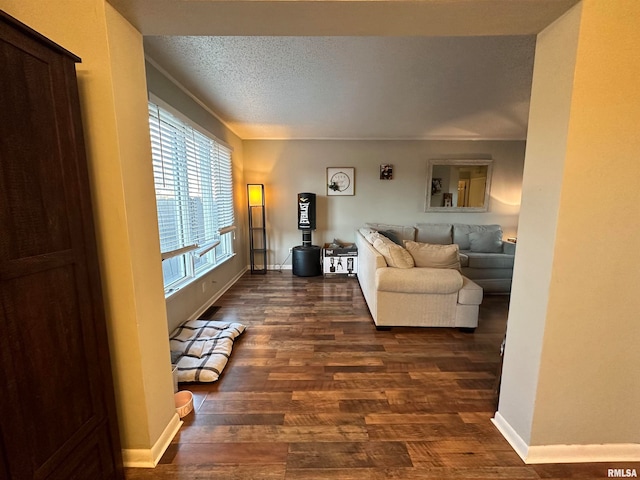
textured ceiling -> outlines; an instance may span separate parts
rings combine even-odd
[[[144,35],[178,35],[221,36],[225,35],[264,36],[437,36],[526,35],[538,33],[579,1],[577,0],[107,0]]]
[[[525,139],[526,133],[535,37],[496,37],[145,37],[145,51],[162,68],[216,113],[242,138],[397,138],[420,139]]]
[[[536,34],[578,2],[574,0],[135,0],[108,1],[145,36],[145,50],[150,59],[213,111],[241,138],[525,139]]]

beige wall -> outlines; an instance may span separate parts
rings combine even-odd
[[[640,269],[629,263],[628,252],[634,251],[640,243],[640,230],[632,221],[640,217],[640,190],[634,179],[640,172],[640,136],[637,129],[640,124],[640,28],[640,3],[636,0],[617,0],[613,2],[586,0],[583,4],[571,106],[563,182],[545,333],[536,410],[532,432],[532,443],[538,445],[551,444],[640,443],[640,382],[634,368],[640,365],[640,331],[638,320],[640,309]]]
[[[298,192],[311,192],[317,195],[317,229],[313,235],[314,244],[320,245],[336,238],[348,242],[354,242],[354,230],[365,222],[383,222],[409,225],[419,222],[497,223],[503,225],[506,235],[515,235],[517,231],[525,142],[512,141],[385,141],[351,140],[337,141],[321,140],[280,141],[249,140],[244,142],[245,179],[247,183],[264,183],[266,191],[269,265],[281,264],[287,256],[289,248],[301,244],[301,235],[297,228],[296,217],[297,213],[296,196]],[[494,158],[494,170],[489,213],[424,213],[427,173],[427,160],[431,158]],[[326,167],[355,167],[355,196],[326,196]],[[379,166],[385,163],[394,164],[394,180],[387,181],[379,180]]]
[[[154,446],[170,423],[175,419],[168,343],[153,189],[146,104],[146,86],[141,35],[107,4],[102,0],[63,0],[52,2],[29,0],[10,2],[2,0],[0,6],[7,12],[82,58],[83,62],[77,68],[98,240],[122,445],[125,452],[135,450],[148,451]]]
[[[111,316],[112,332],[119,361],[116,365],[117,375],[122,385],[119,394],[122,406],[136,405],[144,398],[147,421],[148,439],[142,436],[135,442],[123,442],[126,449],[148,447],[156,442],[175,413],[172,398],[172,379],[170,375],[168,344],[164,323],[166,312],[162,303],[163,291],[157,220],[155,214],[155,194],[150,156],[144,61],[140,34],[111,7],[105,4],[110,63],[112,72],[114,111],[116,116],[118,156],[121,166],[121,178],[115,178],[114,183],[102,189],[101,224],[110,226],[106,229],[101,229],[100,236],[104,251],[105,283],[121,282],[119,288],[131,289],[132,301],[124,303],[113,297],[109,300],[116,308]],[[125,217],[121,218],[110,213],[112,191],[122,189]],[[127,242],[123,253],[120,245],[109,245],[113,240],[112,231],[118,231]],[[129,414],[128,407],[123,407],[123,426],[135,425],[138,420]],[[128,374],[133,361],[140,361],[141,379]],[[134,396],[129,385],[138,387],[141,382],[143,391]],[[146,429],[137,427],[138,436]],[[132,358],[126,356],[137,351]]]
[[[525,170],[519,244],[509,322],[503,386],[498,413],[502,415],[524,443],[523,452],[529,449],[530,461],[542,461],[564,451],[566,461],[625,458],[640,461],[640,385],[636,371],[640,361],[640,330],[638,326],[640,269],[636,268],[630,255],[640,243],[640,232],[633,220],[639,216],[640,192],[634,179],[640,171],[638,160],[640,141],[636,126],[640,124],[640,56],[639,3],[635,0],[586,0],[539,35]],[[561,175],[550,176],[547,166]]]

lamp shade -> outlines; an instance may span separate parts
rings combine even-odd
[[[248,200],[248,206],[264,206],[264,184],[247,184]]]

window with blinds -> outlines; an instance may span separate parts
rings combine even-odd
[[[152,151],[153,166],[165,290],[169,293],[231,257],[234,253],[232,238],[234,230],[233,187],[231,150],[203,132],[154,103],[149,101],[149,117]]]

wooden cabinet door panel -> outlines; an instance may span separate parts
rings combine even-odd
[[[75,57],[2,13],[0,17],[0,70],[3,76],[0,91],[0,278],[0,382],[6,387],[0,398],[0,409],[3,413],[0,427],[0,467],[10,479],[123,478],[100,281],[75,73]]]

